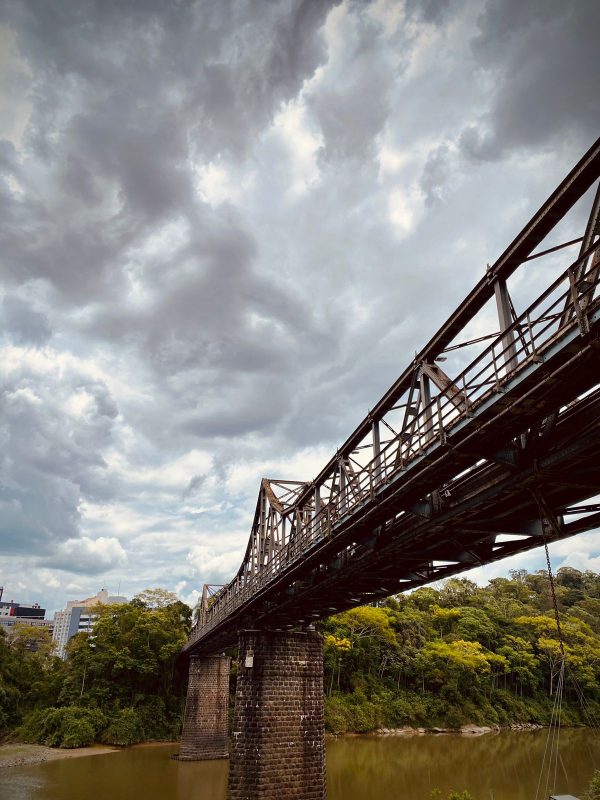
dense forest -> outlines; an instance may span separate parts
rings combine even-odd
[[[427,587],[389,599],[377,607],[362,607],[331,617],[324,623],[326,715],[328,729],[335,733],[370,731],[381,727],[424,726],[458,727],[467,723],[504,726],[520,723],[549,724],[561,659],[561,654],[547,572],[511,571],[511,578],[494,578],[483,588],[464,578],[447,580],[441,588]],[[567,666],[562,720],[566,724],[578,724],[600,719],[600,575],[565,567],[559,570],[555,580]]]
[[[510,578],[495,578],[483,589],[467,579],[449,579],[440,588],[426,587],[373,606],[365,606],[333,616],[321,623],[325,646],[325,691],[327,729],[337,734],[407,726],[456,728],[464,724],[502,725],[549,722],[556,691],[561,654],[546,572],[513,571]],[[151,739],[175,739],[180,733],[187,677],[185,661],[179,655],[191,627],[191,609],[164,590],[147,590],[125,605],[100,607],[92,634],[80,633],[69,641],[66,661],[56,658],[47,632],[20,625],[9,640],[0,630],[0,733],[21,740],[71,748],[97,741],[124,745]],[[584,724],[600,719],[600,575],[562,567],[555,578],[567,666],[563,723]]]
[[[68,642],[65,662],[53,654],[53,644],[47,632],[25,626],[17,626],[17,631],[9,641],[0,633],[0,731],[22,741],[64,747],[77,747],[100,741],[111,744],[126,745],[146,740],[176,739],[180,732],[187,680],[187,668],[180,658],[180,652],[189,634],[192,610],[172,594],[156,588],[142,593],[127,604],[98,607],[98,617],[92,632],[77,634]]]

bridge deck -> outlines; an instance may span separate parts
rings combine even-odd
[[[600,437],[600,299],[595,296],[600,277],[600,190],[596,196],[578,255],[519,316],[515,313],[505,281],[600,174],[600,142],[596,143],[454,314],[312,483],[263,480],[246,555],[234,580],[211,595],[206,586],[199,618],[185,650],[211,652],[233,642],[238,628],[256,625],[287,627],[468,569],[600,524],[600,506],[573,507],[600,493],[600,471],[596,455]],[[487,337],[477,357],[450,378],[436,362],[452,342],[491,297],[496,297],[500,332]]]

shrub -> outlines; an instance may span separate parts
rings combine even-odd
[[[586,792],[583,796],[583,800],[600,800],[600,770],[596,770],[593,775],[589,786]]]
[[[139,742],[144,739],[144,731],[142,722],[138,713],[134,708],[126,708],[117,712],[104,732],[102,739],[105,743],[123,746],[131,745]]]
[[[341,735],[352,729],[351,713],[349,711],[344,697],[339,695],[325,698],[325,724],[326,730],[337,735]]]
[[[145,740],[177,740],[181,732],[183,709],[177,705],[170,707],[162,697],[140,698],[140,703],[135,702],[135,710],[139,717],[144,733]]]
[[[18,731],[18,735],[23,741],[44,744],[48,746],[70,748],[88,746],[95,741],[100,731],[106,724],[106,717],[97,709],[90,709],[73,706],[68,706],[60,708],[51,708],[34,711],[27,715]]]
[[[413,692],[404,691],[396,693],[383,705],[384,719],[384,724],[391,727],[397,727],[405,725],[419,725],[427,719],[428,712],[427,705],[423,697]]]
[[[41,738],[42,726],[47,710],[45,709],[39,709],[31,712],[26,715],[21,725],[16,732],[17,737],[22,741],[28,743],[41,743]]]
[[[57,742],[60,747],[65,748],[74,748],[88,746],[92,744],[95,740],[95,730],[90,720],[80,717],[74,717],[64,724],[61,731],[62,739]]]

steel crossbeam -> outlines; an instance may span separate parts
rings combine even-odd
[[[289,627],[341,609],[422,584],[600,524],[600,511],[582,511],[582,503],[600,493],[600,471],[594,461],[600,439],[600,301],[597,291],[600,280],[599,188],[583,235],[534,254],[536,266],[563,258],[563,265],[550,281],[541,272],[542,291],[517,314],[508,281],[518,269],[531,270],[532,253],[600,176],[600,139],[576,166],[517,237],[312,482],[262,480],[248,546],[238,573],[229,584],[205,594],[186,650],[214,650],[233,640],[239,627],[249,622]],[[553,516],[550,527],[540,521],[534,496],[541,497]],[[490,334],[469,336],[471,323],[492,327]],[[581,243],[578,255],[564,266],[565,249]],[[490,315],[488,302],[496,301],[497,316]],[[452,369],[438,365],[447,359]]]

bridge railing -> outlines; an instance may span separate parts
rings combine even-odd
[[[323,481],[327,488],[327,497],[320,498],[317,486],[310,505],[299,510],[292,505],[282,513],[291,523],[288,539],[271,548],[268,557],[261,552],[258,567],[253,560],[252,571],[245,564],[232,582],[214,595],[212,606],[202,611],[190,639],[190,644],[202,638],[323,540],[334,536],[359,509],[375,500],[378,491],[392,480],[419,468],[421,462],[432,457],[437,449],[443,447],[448,436],[505,393],[513,380],[543,361],[550,350],[574,332],[588,333],[590,316],[598,312],[599,301],[596,297],[600,276],[600,240],[577,259],[521,314],[508,326],[464,369],[451,380],[446,376],[445,387],[427,402],[415,406],[414,414],[405,416],[405,426],[398,432],[385,423],[393,434],[365,465],[355,461],[351,470],[340,464],[340,470]],[[416,374],[425,367],[432,365],[415,365]]]
[[[599,265],[594,259],[589,269],[578,280],[574,278],[576,266],[584,259],[576,259],[516,320],[454,379],[449,392],[441,392],[418,415],[410,436],[406,438],[402,433],[387,443],[378,457],[372,459],[359,483],[364,494],[371,491],[373,485],[403,469],[426,452],[434,439],[444,443],[446,434],[459,422],[476,414],[479,407],[495,395],[503,393],[513,376],[528,366],[544,360],[545,354],[555,341],[574,328],[578,328],[582,334],[589,330],[587,319],[592,306],[599,279]],[[599,251],[597,243],[586,255]]]

